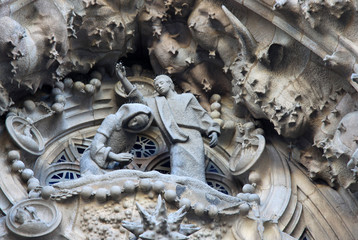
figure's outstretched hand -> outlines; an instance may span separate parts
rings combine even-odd
[[[126,76],[126,72],[125,68],[120,61],[119,63],[117,63],[115,67],[116,71],[116,74],[119,79],[124,79]]]
[[[209,145],[211,148],[215,147],[217,145],[218,141],[218,133],[216,132],[212,132],[209,136],[210,140],[211,138]]]
[[[116,154],[112,152],[111,153],[110,151],[109,156],[111,159],[120,163],[123,165],[126,165],[132,162],[134,157],[133,154],[129,153],[120,153]]]

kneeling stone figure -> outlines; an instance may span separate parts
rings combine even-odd
[[[133,103],[122,105],[117,112],[106,117],[98,129],[93,141],[89,148],[84,152],[80,162],[81,175],[89,174],[93,174],[97,175],[106,173],[109,170],[120,168],[130,163],[133,159],[133,154],[128,153],[134,144],[135,144],[137,133],[144,131],[151,125],[153,118],[150,108],[142,104]]]

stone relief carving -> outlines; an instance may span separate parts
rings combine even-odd
[[[12,139],[1,131],[0,190],[0,211],[11,223],[0,222],[0,237],[11,238],[13,233],[24,237],[30,223],[46,237],[52,233],[78,239],[106,237],[120,239],[141,238],[138,231],[132,235],[121,225],[123,221],[140,221],[140,215],[129,211],[136,201],[146,209],[154,209],[157,194],[161,194],[167,202],[168,212],[174,212],[184,205],[187,212],[182,224],[193,223],[202,229],[190,235],[188,239],[290,239],[304,236],[314,239],[354,239],[357,234],[352,216],[356,216],[357,168],[356,123],[357,101],[357,43],[356,4],[351,1],[277,1],[271,2],[255,0],[240,1],[184,0],[167,1],[163,0],[131,1],[127,0],[3,1],[0,5],[0,71],[2,78],[0,84],[0,112]],[[240,187],[238,196],[224,196],[205,185],[205,173],[200,173],[200,182],[180,177],[126,170],[114,171],[97,176],[84,176],[71,182],[50,186],[40,184],[41,172],[35,156],[47,151],[46,156],[54,156],[59,153],[47,147],[63,136],[78,131],[85,127],[96,126],[123,105],[123,97],[130,91],[114,87],[114,65],[120,58],[128,67],[135,61],[153,70],[147,77],[163,74],[168,74],[176,85],[179,96],[187,96],[192,93],[211,118],[210,122],[221,135],[216,144],[229,155],[222,165],[228,167],[227,175]],[[60,229],[52,229],[37,207],[16,207],[25,198],[39,198],[50,200],[64,214]],[[144,84],[138,89],[146,97],[155,99],[151,84]],[[135,140],[135,132],[130,138],[119,152],[128,150]],[[193,145],[203,161],[205,150]],[[100,172],[107,167],[106,159],[100,167],[92,161]],[[99,136],[93,141],[83,137],[84,141],[98,145]],[[113,88],[121,97],[115,100]],[[213,147],[211,155],[221,150]],[[179,112],[180,106],[171,107]],[[185,171],[193,173],[194,167]],[[77,159],[70,164],[79,164]],[[135,73],[133,79],[141,77]],[[199,143],[204,140],[198,135]]]
[[[40,199],[29,199],[21,202],[15,205],[6,219],[6,224],[10,231],[14,233],[19,236],[26,237],[40,237],[46,235],[51,232],[58,227],[61,221],[62,217],[61,213],[54,205],[44,201]]]
[[[240,135],[236,139],[237,145],[231,157],[230,162],[230,170],[233,175],[239,175],[244,173],[248,171],[259,159],[263,153],[265,146],[265,139],[263,135],[263,129],[255,129],[254,123],[248,122],[242,126],[238,126],[238,131]]]
[[[116,70],[117,76],[122,83],[130,99],[135,102],[140,102],[148,105],[153,112],[154,118],[166,142],[170,149],[171,169],[171,174],[182,176],[190,176],[205,182],[204,163],[204,148],[201,134],[204,133],[211,138],[210,147],[216,147],[220,130],[218,123],[213,121],[207,112],[202,108],[193,95],[189,93],[179,94],[175,92],[172,79],[166,75],[159,75],[154,80],[154,88],[160,96],[145,99],[141,93],[130,83],[120,65],[117,65]]]
[[[13,140],[18,145],[25,151],[35,155],[41,155],[44,151],[44,141],[40,133],[36,127],[31,124],[32,120],[28,118],[28,120],[17,116],[9,116],[6,120],[6,126],[9,133]]]
[[[336,20],[341,18],[343,14],[349,14],[349,12],[355,9],[354,3],[351,1],[331,1],[333,2],[325,1],[318,2],[312,1],[305,1],[301,2],[289,1],[285,0],[283,1],[276,1],[273,7],[274,10],[288,10],[293,12],[297,14],[302,13],[305,20],[307,20],[311,27],[315,28],[321,25],[324,20],[329,20],[330,17],[334,17]],[[328,12],[328,17],[323,15],[322,12]]]
[[[18,2],[2,4],[1,28],[3,32],[1,39],[1,49],[2,75],[7,76],[2,82],[3,91],[2,98],[2,109],[6,111],[12,103],[6,89],[18,93],[25,90],[35,91],[44,84],[51,85],[76,68],[79,72],[87,72],[97,63],[101,61],[106,62],[117,59],[117,54],[123,55],[130,49],[134,50],[133,39],[136,27],[134,23],[136,14],[139,10],[140,2],[124,1],[115,7],[106,1],[97,2],[75,1],[63,3],[56,1],[37,1],[24,4]],[[27,16],[28,21],[23,21],[22,16]],[[117,15],[121,11],[125,12],[125,15]],[[11,86],[18,85],[17,89]],[[37,22],[40,17],[41,21]]]
[[[122,168],[133,160],[133,155],[128,152],[134,144],[136,139],[136,133],[146,130],[150,125],[153,119],[152,111],[147,106],[140,104],[132,104],[124,104],[117,112],[106,117],[99,128],[90,147],[84,153],[80,161],[81,170],[81,174],[101,174],[105,173],[105,169],[114,169]]]
[[[145,173],[131,170],[119,170],[102,175],[95,175],[79,179],[80,181],[71,181],[57,185],[52,191],[51,198],[55,200],[61,205],[66,201],[75,203],[76,199],[80,197],[84,205],[92,205],[98,203],[105,204],[103,210],[84,206],[83,213],[80,221],[84,223],[83,227],[83,231],[90,236],[94,237],[103,235],[108,237],[113,236],[119,233],[124,233],[121,224],[126,228],[133,232],[136,236],[143,234],[146,230],[148,235],[151,229],[147,222],[148,214],[144,218],[143,227],[135,228],[141,225],[129,223],[134,219],[139,221],[143,213],[137,214],[131,210],[134,206],[134,199],[138,199],[144,206],[153,210],[161,216],[164,202],[158,199],[158,204],[153,203],[157,194],[161,194],[159,198],[163,197],[170,206],[170,211],[181,208],[175,213],[170,214],[179,217],[178,220],[184,218],[184,212],[191,212],[187,219],[192,219],[204,227],[208,228],[207,224],[220,217],[230,219],[232,215],[239,214],[246,215],[251,206],[255,200],[249,200],[245,201],[238,198],[226,195],[214,190],[201,181],[192,179],[187,177],[182,177],[171,175],[162,175],[156,172],[149,172]],[[171,229],[171,231],[178,232],[185,235],[190,233],[190,229],[195,230],[199,230],[183,223],[181,229]],[[228,229],[228,225],[219,223],[212,223],[221,227],[217,231],[224,235]],[[208,230],[195,236],[199,240],[200,236],[205,237],[209,237],[212,230]],[[161,218],[156,218],[148,217],[154,221],[161,221]],[[97,226],[96,222],[101,222],[103,226]],[[101,235],[101,228],[107,228]],[[198,218],[192,218],[192,213]],[[206,223],[200,223],[199,218]],[[76,192],[80,194],[72,194],[67,191],[74,193]],[[108,180],[111,184],[109,189]],[[173,224],[171,223],[168,218],[168,224]],[[161,235],[157,233],[156,237]],[[93,231],[96,229],[100,231]]]
[[[199,228],[197,228],[192,224],[181,224],[187,212],[185,211],[186,207],[185,205],[183,206],[177,211],[168,215],[167,214],[167,209],[164,201],[159,194],[157,206],[152,214],[148,213],[140,204],[136,203],[137,209],[140,213],[141,218],[141,223],[135,222],[131,222],[123,221],[122,226],[130,231],[138,238],[154,240],[157,239],[188,239],[187,235],[188,236],[199,230]]]

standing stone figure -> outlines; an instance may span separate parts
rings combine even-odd
[[[136,140],[136,134],[145,130],[149,127],[153,119],[153,116],[149,107],[142,104],[131,103],[133,104],[125,104],[121,106],[117,112],[106,117],[98,129],[93,141],[92,141],[91,145],[84,153],[81,159],[80,164],[81,174],[104,174],[109,169],[114,169],[122,167],[128,164],[133,160],[133,155],[127,151],[130,151]]]
[[[191,177],[199,180],[205,182],[205,159],[202,133],[211,138],[210,147],[216,147],[220,131],[220,127],[201,106],[192,93],[187,93],[179,94],[175,92],[172,80],[168,75],[159,75],[154,80],[154,87],[159,96],[148,98],[144,98],[142,94],[132,85],[126,77],[124,68],[118,63],[116,69],[117,76],[122,83],[129,99],[134,102],[144,103],[150,107],[153,113],[154,118],[170,150],[171,174],[175,175]]]

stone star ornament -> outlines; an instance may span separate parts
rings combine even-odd
[[[143,207],[136,203],[137,208],[141,217],[141,222],[134,222],[122,221],[122,226],[131,232],[136,236],[136,239],[151,240],[181,240],[188,239],[188,236],[200,229],[193,224],[181,224],[187,212],[185,210],[185,206],[182,207],[177,211],[167,215],[167,210],[164,199],[159,194],[157,205],[153,213],[151,214],[146,211]]]

